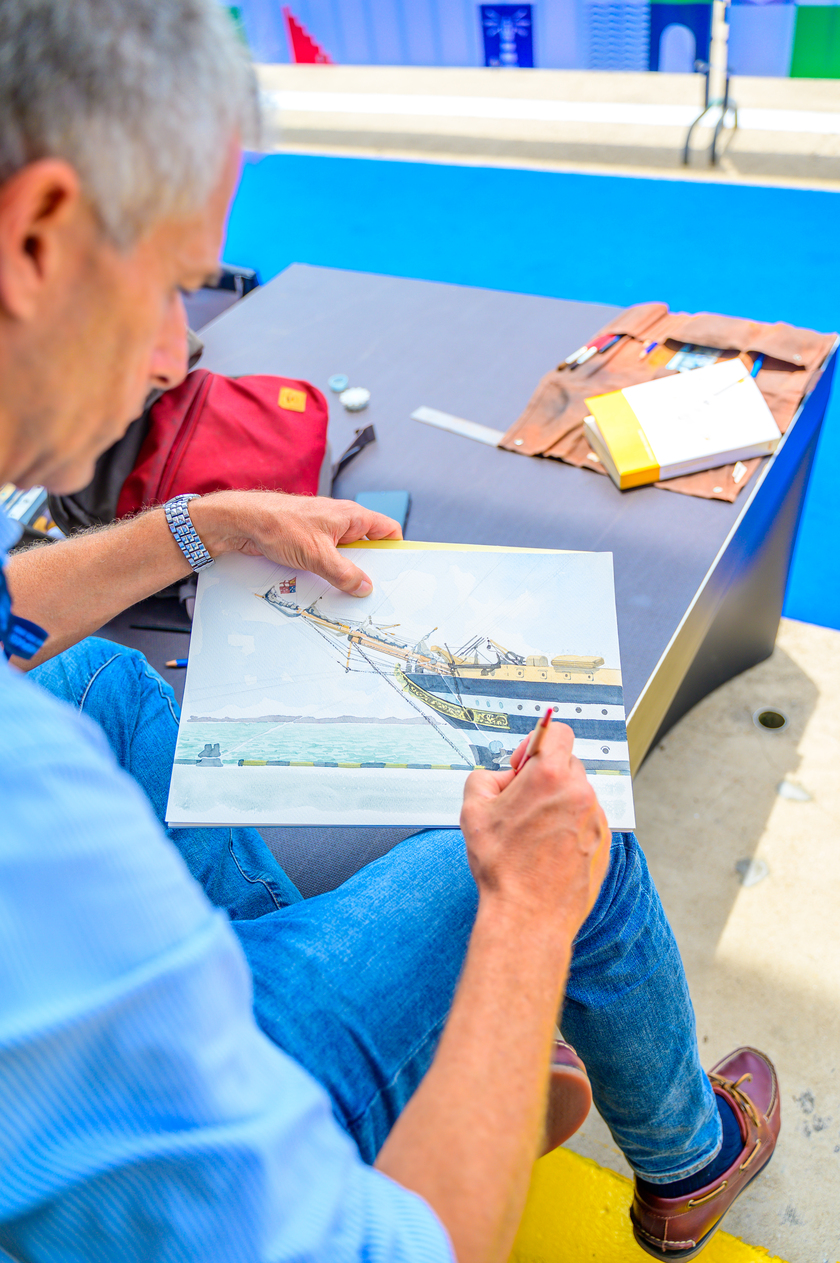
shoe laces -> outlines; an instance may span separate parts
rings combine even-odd
[[[734,1081],[726,1079],[713,1073],[709,1075],[711,1082],[725,1090],[736,1102],[743,1112],[747,1114],[755,1126],[759,1127],[759,1119],[753,1103],[749,1096],[741,1089],[740,1085],[745,1082],[751,1082],[753,1077],[751,1072],[747,1072]]]

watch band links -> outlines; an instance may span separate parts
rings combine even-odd
[[[177,495],[165,503],[163,507],[168,525],[175,540],[194,572],[198,572],[213,564],[214,560],[206,549],[193,525],[188,508],[188,502],[201,497],[196,493]]]

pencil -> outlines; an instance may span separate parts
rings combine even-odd
[[[185,658],[183,659],[173,659],[166,662],[166,667],[171,669],[176,668],[185,668],[189,661]]]
[[[528,761],[538,753],[544,737],[550,723],[554,708],[550,706],[530,734],[524,757],[516,770],[515,774],[519,773]]]

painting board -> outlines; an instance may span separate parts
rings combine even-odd
[[[575,732],[575,749],[614,830],[634,828],[611,554],[383,541],[360,545],[375,590],[365,599],[346,596],[316,576],[259,558],[228,555],[200,574],[182,712],[167,813],[169,825],[338,826],[456,826],[466,777],[475,765],[500,769],[549,704]]]

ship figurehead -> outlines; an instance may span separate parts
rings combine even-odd
[[[273,607],[289,617],[298,617],[302,612],[301,607],[294,601],[287,599],[296,595],[296,586],[297,576],[295,575],[277,582],[264,593],[256,593],[255,595],[264,600]]]

